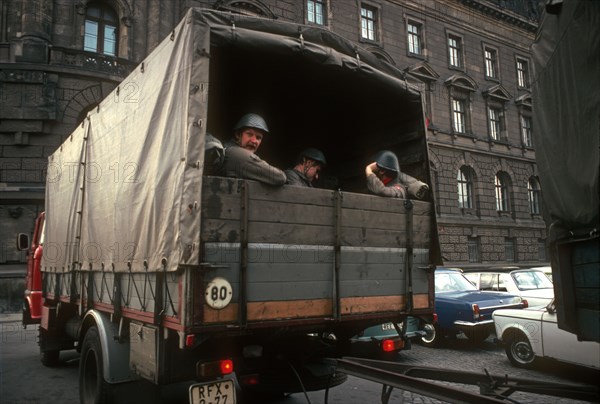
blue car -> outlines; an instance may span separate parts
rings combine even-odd
[[[518,296],[504,292],[480,291],[464,276],[462,270],[454,268],[438,268],[435,272],[435,311],[437,319],[433,324],[428,324],[424,327],[428,334],[421,338],[421,343],[426,346],[435,347],[446,337],[455,337],[462,332],[466,337],[474,343],[479,343],[487,339],[494,329],[492,314],[496,309],[521,309],[528,306],[527,301]]]
[[[426,333],[423,328],[424,321],[416,317],[409,316],[404,323],[399,323],[397,328],[391,323],[385,323],[370,327],[364,330],[350,339],[351,356],[363,357],[367,358],[393,361],[401,350],[406,350],[411,349],[411,341],[426,336]],[[399,334],[397,330],[401,330],[403,334]]]

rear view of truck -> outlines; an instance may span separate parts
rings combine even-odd
[[[98,106],[49,159],[42,285],[44,299],[39,348],[51,359],[63,349],[80,349],[80,393],[82,402],[109,401],[115,385],[142,378],[161,385],[190,379],[201,382],[190,390],[190,403],[230,395],[238,386],[247,394],[268,394],[320,389],[340,384],[344,379],[326,359],[348,354],[351,337],[374,324],[402,322],[409,315],[429,321],[433,313],[433,269],[440,259],[432,193],[421,200],[383,198],[366,193],[364,168],[381,149],[397,153],[403,171],[431,185],[421,94],[398,70],[330,32],[316,28],[249,17],[192,9],[164,42]],[[206,132],[226,141],[237,118],[248,112],[260,113],[271,127],[258,154],[277,167],[290,167],[301,149],[315,146],[325,153],[328,163],[319,188],[274,187],[248,180],[204,175],[204,147]]]

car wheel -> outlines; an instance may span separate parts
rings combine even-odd
[[[506,354],[511,363],[516,367],[529,369],[533,367],[536,360],[535,354],[528,339],[523,335],[519,335],[508,342],[505,348]]]
[[[430,347],[435,347],[439,346],[442,336],[440,330],[438,326],[434,324],[425,324],[423,328],[427,335],[422,337],[419,341],[423,346]]]

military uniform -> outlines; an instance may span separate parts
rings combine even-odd
[[[387,185],[382,182],[375,174],[370,174],[367,178],[367,186],[370,191],[375,194],[381,196],[387,197],[406,198],[406,188],[396,179],[390,181]]]
[[[231,140],[224,143],[225,151],[225,156],[223,165],[221,170],[220,175],[224,176],[249,179],[259,181],[271,185],[280,186],[286,183],[286,175],[282,170],[270,165],[255,154],[239,146]]]
[[[302,173],[294,169],[286,169],[285,173],[287,180],[286,184],[289,185],[305,187],[313,187],[312,182]]]

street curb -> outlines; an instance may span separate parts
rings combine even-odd
[[[1,313],[0,316],[0,323],[8,323],[21,322],[22,320],[22,314],[20,313]]]

